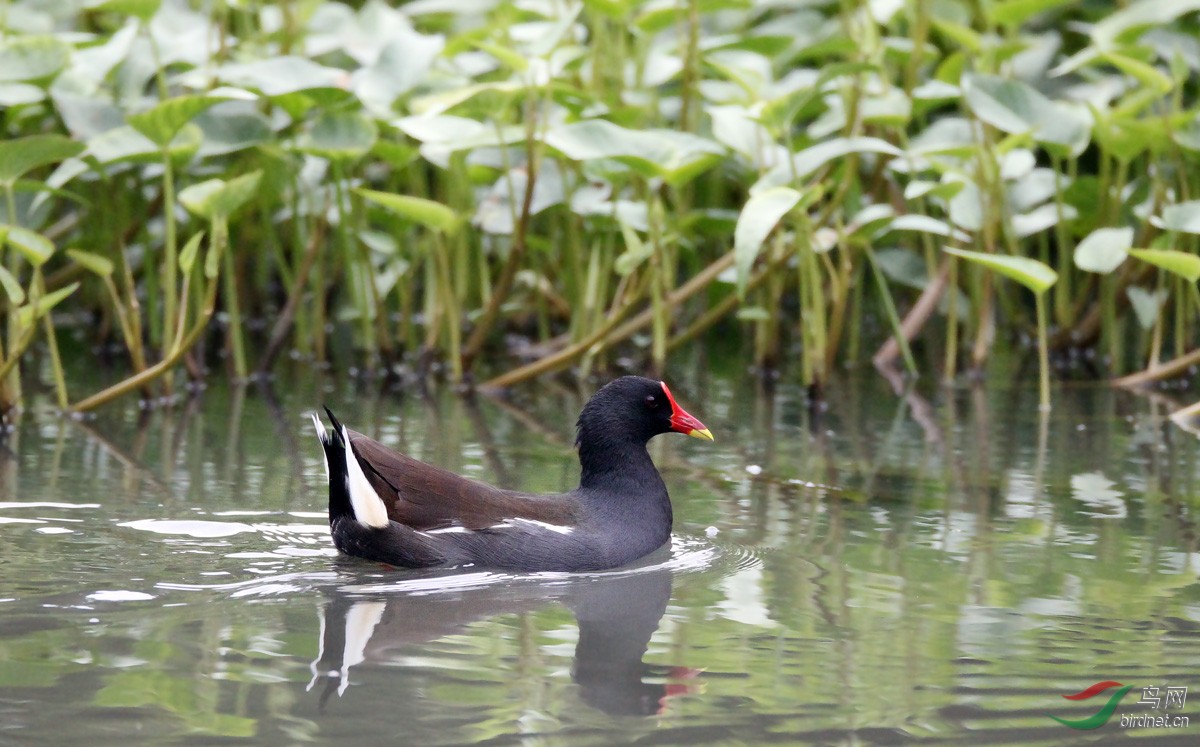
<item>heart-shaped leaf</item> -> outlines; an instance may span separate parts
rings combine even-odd
[[[229,180],[212,179],[187,187],[179,193],[178,199],[189,211],[211,221],[227,219],[240,207],[253,197],[258,187],[262,174],[261,169]]]
[[[145,111],[131,115],[127,119],[130,126],[149,139],[160,148],[164,148],[175,138],[181,128],[202,112],[212,106],[228,98],[204,95],[193,95],[168,99]]]
[[[1074,252],[1074,261],[1076,266],[1085,271],[1103,274],[1111,273],[1124,261],[1132,244],[1134,232],[1132,228],[1101,228],[1092,232],[1079,243]]]

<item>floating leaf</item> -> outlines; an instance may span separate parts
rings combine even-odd
[[[800,202],[802,194],[796,190],[788,187],[776,187],[755,194],[750,197],[739,216],[735,231],[735,244],[734,251],[738,293],[743,294],[749,279],[750,270],[761,249],[763,243],[782,217]]]
[[[1186,252],[1170,249],[1129,249],[1129,255],[1179,276],[1190,282],[1195,282],[1200,279],[1200,257]]]
[[[101,277],[110,277],[115,269],[112,261],[106,258],[96,254],[75,249],[68,249],[67,254],[77,263],[91,272]]]
[[[1111,273],[1124,261],[1132,244],[1134,232],[1132,228],[1101,228],[1092,232],[1077,245],[1074,252],[1074,263],[1081,270],[1103,274]]]
[[[460,224],[460,219],[452,209],[440,203],[428,199],[382,192],[363,188],[354,189],[356,194],[407,219],[438,231],[451,235],[456,233]]]
[[[0,141],[0,184],[12,185],[30,171],[41,166],[59,162],[77,155],[84,149],[83,145],[60,135],[34,135],[25,137]]]
[[[1035,293],[1040,294],[1054,285],[1057,279],[1057,273],[1044,263],[1030,258],[986,253],[944,247],[944,251],[952,255],[972,261],[1020,283]]]

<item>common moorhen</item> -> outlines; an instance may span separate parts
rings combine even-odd
[[[710,430],[676,403],[665,382],[626,375],[602,387],[586,404],[578,420],[576,444],[582,468],[580,486],[565,494],[537,495],[501,489],[469,479],[396,452],[359,433],[347,429],[326,409],[334,425],[330,435],[315,414],[313,418],[324,453],[329,489],[329,521],[335,546],[345,554],[404,567],[471,566],[526,571],[587,571],[618,567],[647,554],[669,541],[673,514],[668,492],[645,447],[653,436],[671,431],[712,440]]]

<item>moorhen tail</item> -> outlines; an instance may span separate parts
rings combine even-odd
[[[614,568],[646,555],[669,541],[673,515],[667,490],[647,451],[646,443],[656,435],[672,431],[712,440],[709,430],[677,404],[665,383],[628,375],[603,386],[586,404],[577,423],[577,446],[581,467],[580,487],[564,494],[538,495],[499,489],[402,455],[361,434],[347,429],[327,410],[334,427],[329,433],[315,414],[313,419],[324,453],[329,489],[329,521],[335,546],[345,554],[404,567],[471,566],[524,571],[584,571]]]

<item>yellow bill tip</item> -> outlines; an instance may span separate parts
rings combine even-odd
[[[714,437],[706,427],[702,429],[695,429],[689,432],[687,435],[697,438],[711,441],[715,441]]]

